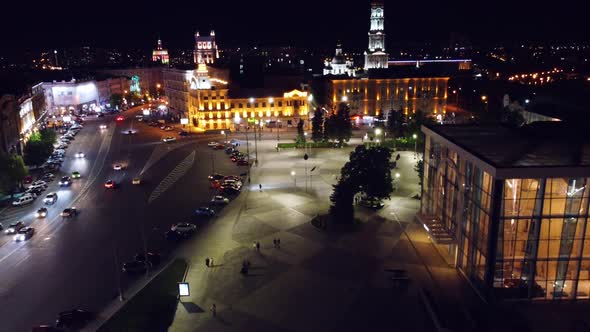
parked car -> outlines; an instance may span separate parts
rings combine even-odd
[[[214,147],[218,145],[220,143],[214,142],[210,142],[206,145],[209,147]]]
[[[122,269],[123,272],[132,274],[135,273],[144,273],[149,267],[149,262],[141,261],[129,261],[131,262],[124,263]]]
[[[176,141],[176,138],[171,136],[167,136],[163,138],[162,141],[166,143],[170,143]]]
[[[237,195],[240,193],[240,190],[232,186],[229,186],[225,187],[221,187],[221,193],[222,193],[226,195],[232,196]]]
[[[138,177],[136,177],[132,179],[132,184],[135,185],[140,185],[141,183],[141,179]]]
[[[237,151],[235,148],[231,147],[230,147],[226,149],[225,152],[225,153],[229,155],[230,154]]]
[[[114,189],[116,186],[116,182],[112,180],[107,180],[104,185],[106,187],[104,188],[110,189]]]
[[[181,222],[182,223],[178,223],[171,226],[171,230],[182,234],[191,234],[195,232],[196,230],[196,225],[191,223]]]
[[[32,194],[28,193],[27,193],[13,201],[12,204],[14,206],[20,206],[32,203],[33,202],[35,198]]]
[[[182,234],[178,232],[170,230],[169,230],[164,233],[164,237],[168,240],[171,241],[178,241],[186,238],[189,236],[186,234]]]
[[[224,150],[226,148],[225,145],[221,144],[217,144],[214,148],[216,150]]]
[[[59,328],[71,328],[82,327],[94,318],[94,314],[84,310],[80,309],[74,309],[68,311],[60,312],[56,320],[55,326]]]
[[[189,133],[186,131],[181,131],[180,130],[179,135],[184,137],[189,136]]]
[[[249,162],[248,161],[244,159],[241,159],[237,161],[237,165],[240,166],[248,166],[249,164]]]
[[[211,181],[216,180],[220,180],[224,179],[224,175],[216,173],[214,174],[210,174],[208,177],[209,180]]]
[[[14,239],[16,242],[25,241],[29,239],[33,236],[34,232],[34,228],[32,227],[23,227],[14,235]]]
[[[199,207],[194,211],[193,215],[199,217],[210,217],[215,215],[215,211],[212,209],[208,207]]]
[[[229,203],[229,199],[221,195],[216,195],[211,199],[210,203],[214,205],[225,205]]]

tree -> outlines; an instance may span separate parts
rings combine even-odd
[[[27,165],[40,165],[44,163],[46,159],[50,156],[53,151],[53,144],[55,143],[57,135],[54,130],[50,129],[44,129],[40,131],[33,133],[29,138],[25,145],[24,150],[24,160]]]
[[[113,93],[112,95],[111,93],[109,104],[110,102],[111,107],[120,106],[122,103],[123,99],[122,95],[117,93]]]
[[[414,139],[412,135],[416,135],[417,143],[417,149],[422,152],[425,140],[425,137],[421,130],[422,125],[432,125],[436,123],[434,119],[430,116],[418,109],[411,117],[408,122],[407,127],[408,129],[404,136],[408,139]]]
[[[347,222],[353,220],[353,209],[352,205],[354,196],[360,192],[369,197],[381,200],[387,198],[393,190],[393,180],[391,176],[391,172],[395,164],[390,161],[391,157],[391,150],[380,146],[367,147],[363,145],[359,145],[350,155],[350,159],[342,168],[339,182],[334,186],[334,190],[330,198],[332,204],[330,208],[331,215],[339,222]]]
[[[312,139],[315,143],[320,142],[324,140],[324,116],[322,108],[317,107],[314,113],[314,117],[312,120]]]
[[[14,154],[0,154],[0,192],[5,194],[10,193],[14,193],[14,189],[18,186],[21,186],[24,179],[28,172],[26,167],[21,156]]]
[[[336,141],[341,145],[346,141],[347,143],[352,135],[352,125],[350,119],[350,109],[345,103],[341,103],[339,107],[337,112],[331,114],[331,116],[326,120],[324,125],[325,135],[328,139]]]
[[[300,119],[297,126],[297,131],[296,144],[299,145],[305,144],[306,140],[303,126],[304,128],[304,121],[301,119]]]
[[[394,110],[390,110],[387,119],[386,124],[386,128],[389,134],[394,137],[404,137],[404,128],[403,124],[405,123],[405,117],[402,110],[396,111]]]
[[[385,126],[385,120],[384,115],[382,111],[379,111],[379,113],[376,118],[374,122],[374,127],[377,128],[382,128],[382,130]]]

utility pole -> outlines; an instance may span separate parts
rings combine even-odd
[[[256,120],[255,123],[254,131],[255,139],[255,156],[256,154],[255,161],[255,166],[259,165],[258,164],[258,158],[257,145],[257,141],[259,138],[257,140],[256,133],[256,132],[258,124],[258,120]],[[257,130],[260,131],[260,129]]]

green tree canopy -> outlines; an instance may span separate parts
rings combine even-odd
[[[344,103],[340,103],[337,112],[331,114],[331,116],[327,119],[326,119],[324,124],[325,136],[328,139],[336,141],[340,144],[343,144],[344,142],[348,142],[352,134],[352,125],[350,119],[350,108]]]
[[[122,95],[117,93],[112,93],[114,94],[111,94],[109,102],[111,106],[111,107],[120,106],[122,103],[122,99],[123,99]]]
[[[21,184],[25,177],[28,173],[28,171],[21,156],[14,154],[0,154],[0,192],[6,194],[13,193],[15,188]]]
[[[304,121],[301,119],[300,119],[297,125],[297,133],[296,142],[298,145],[301,144],[305,144],[306,140],[305,138],[304,125]]]

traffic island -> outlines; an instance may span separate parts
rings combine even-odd
[[[114,315],[104,324],[98,330],[99,332],[132,331],[166,331],[171,324],[175,314],[178,301],[178,282],[182,282],[188,265],[186,261],[182,259],[176,259],[157,276],[132,298]]]

